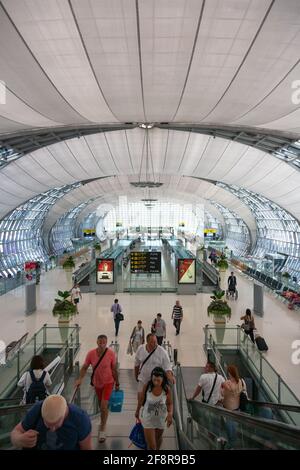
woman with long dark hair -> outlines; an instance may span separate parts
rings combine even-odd
[[[252,342],[255,343],[254,334],[253,332],[255,328],[254,317],[253,317],[250,309],[246,309],[246,311],[245,315],[241,317],[241,321],[242,319],[244,322],[242,326],[242,327],[244,330],[245,334],[249,335],[251,339]]]
[[[17,385],[19,387],[23,387],[24,395],[23,394],[22,404],[34,403],[35,399],[29,396],[30,388],[34,380],[35,381],[41,381],[44,385],[44,389],[45,393],[44,398],[50,393],[49,389],[52,384],[48,371],[44,370],[45,369],[45,365],[43,357],[39,355],[36,355],[32,357],[29,370],[23,374],[19,381]],[[38,398],[43,400],[43,394],[41,390],[42,395]]]
[[[148,450],[159,450],[161,446],[163,433],[166,425],[169,427],[172,423],[173,411],[173,407],[171,391],[168,382],[167,376],[164,370],[160,366],[153,369],[151,376],[151,380],[144,387],[135,414],[136,418],[141,421],[144,428],[144,432]],[[141,415],[140,413],[141,407],[142,408]]]

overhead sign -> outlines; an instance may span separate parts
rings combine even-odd
[[[213,228],[206,228],[205,230],[204,228],[204,233],[216,233],[217,231],[217,229]]]
[[[195,259],[178,259],[178,284],[195,284],[196,282],[196,264]]]
[[[88,236],[95,236],[95,228],[91,229],[83,229],[83,234],[85,237]]]
[[[114,282],[114,259],[101,258],[97,258],[96,261],[96,282],[99,284],[113,284]]]
[[[131,273],[161,273],[161,252],[132,252],[130,256],[130,261]]]

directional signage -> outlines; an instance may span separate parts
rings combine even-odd
[[[132,252],[130,256],[131,260],[131,273],[161,273],[161,252]]]

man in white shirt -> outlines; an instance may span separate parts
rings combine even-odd
[[[221,385],[225,381],[224,377],[217,373],[215,364],[209,361],[208,360],[205,369],[205,373],[200,376],[199,382],[195,390],[193,395],[189,400],[194,400],[199,394],[202,390],[202,402],[207,403],[211,405],[215,405],[222,400],[221,389]]]
[[[160,367],[164,369],[167,375],[168,379],[170,383],[175,383],[171,365],[168,355],[165,349],[157,344],[157,339],[154,334],[148,333],[145,346],[144,344],[139,347],[136,354],[135,361],[135,377],[138,383],[138,396],[142,393],[143,387],[150,381],[152,372],[155,367]]]
[[[72,287],[71,296],[71,300],[76,307],[76,310],[78,314],[78,307],[79,299],[83,300],[82,299],[82,296],[78,282],[77,284],[76,282],[73,288]]]

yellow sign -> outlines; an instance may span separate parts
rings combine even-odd
[[[204,233],[216,233],[217,231],[217,229],[209,228],[205,229],[204,228]]]
[[[93,229],[83,229],[83,233],[87,235],[93,234],[94,236],[95,234],[95,228]]]

